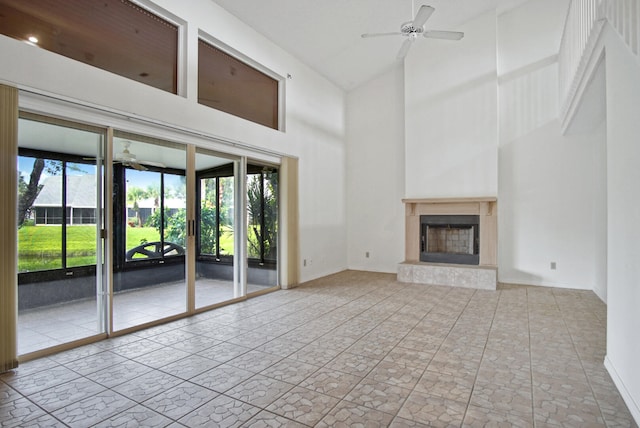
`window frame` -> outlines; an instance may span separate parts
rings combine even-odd
[[[133,270],[148,266],[176,264],[185,262],[185,255],[175,255],[167,256],[163,255],[157,258],[147,258],[127,260],[126,255],[128,251],[126,248],[126,231],[127,215],[117,216],[114,209],[114,272]],[[165,222],[165,209],[164,202],[165,198],[164,191],[164,175],[166,174],[186,177],[186,170],[171,168],[162,168],[151,166],[145,166],[149,172],[155,172],[160,174],[160,199],[159,203],[160,217],[160,241],[163,247],[166,239],[164,238]],[[126,201],[126,186],[118,186],[119,190],[115,192],[115,196],[122,205],[125,213],[127,209]],[[133,170],[133,167],[118,166],[114,165],[114,176],[122,174],[119,178],[123,184],[126,182],[126,170]],[[185,250],[187,246],[182,246]]]
[[[210,263],[233,264],[234,255],[221,255],[219,244],[221,231],[219,223],[220,215],[220,208],[218,202],[220,198],[219,193],[219,186],[218,179],[226,177],[234,177],[233,163],[222,166],[196,172],[196,180],[197,184],[196,193],[197,206],[196,213],[196,260]],[[202,253],[201,238],[201,225],[202,217],[201,213],[202,179],[216,179],[216,254],[212,254]],[[260,257],[247,257],[248,266],[254,268],[272,268],[277,266],[278,260],[277,255],[275,260],[265,258],[264,250],[265,246],[263,241],[260,244],[261,252]],[[252,175],[261,174],[263,186],[266,181],[264,169],[265,165],[252,164],[247,164],[247,176]],[[262,192],[261,198],[262,216],[262,227],[264,227],[264,209],[265,203],[264,192]],[[265,166],[277,172],[279,177],[280,171],[278,166]],[[279,187],[275,195],[277,206],[280,202]],[[276,234],[276,245],[279,245],[279,225]],[[248,240],[248,229],[246,232]],[[278,215],[278,225],[280,220]]]
[[[280,200],[279,189],[280,171],[278,167],[274,166],[259,165],[253,164],[247,164],[247,178],[250,175],[260,175],[261,194],[260,197],[260,224],[261,230],[266,229],[266,219],[265,212],[266,204],[265,191],[268,180],[267,173],[277,173],[277,184],[274,196],[276,200],[276,228],[275,233],[276,255],[276,259],[267,259],[265,253],[265,240],[263,239],[259,242],[260,250],[259,258],[249,257],[247,250],[247,258],[252,266],[276,266],[278,259],[279,235],[279,223],[280,225],[279,208]],[[249,230],[247,230],[247,239],[249,239]],[[271,170],[266,172],[265,168]],[[250,225],[247,220],[247,227]],[[250,190],[247,187],[247,192]]]
[[[80,163],[95,166],[95,163],[86,160],[81,156],[27,148],[18,147],[18,157],[42,158],[48,160],[58,161],[62,162],[61,174],[62,196],[60,207],[55,207],[61,209],[62,217],[60,225],[61,229],[61,267],[57,268],[23,272],[18,272],[18,284],[25,284],[65,279],[70,276],[77,277],[95,275],[96,271],[96,265],[67,266],[67,227],[71,225],[68,222],[67,210],[62,208],[65,204],[65,194],[68,183],[66,179],[66,167],[67,163]],[[33,119],[27,117],[28,121]]]
[[[196,214],[196,253],[198,261],[212,262],[232,265],[235,255],[221,254],[220,247],[220,238],[221,234],[220,229],[220,197],[219,192],[220,186],[219,179],[231,177],[235,179],[234,166],[233,162],[224,165],[196,172],[196,199],[197,203]],[[202,253],[201,232],[202,212],[202,188],[201,179],[216,179],[216,202],[215,213],[216,221],[215,225],[216,235],[216,254]]]

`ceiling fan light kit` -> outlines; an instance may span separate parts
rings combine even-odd
[[[398,53],[397,58],[401,60],[406,56],[412,44],[418,37],[422,37],[434,39],[453,40],[455,41],[460,40],[464,37],[464,33],[453,31],[431,30],[425,30],[424,26],[426,22],[435,11],[433,7],[426,5],[422,5],[417,12],[413,20],[401,24],[400,32],[372,33],[361,34],[363,38],[379,37],[399,35],[406,38]],[[413,12],[413,4],[412,9]]]

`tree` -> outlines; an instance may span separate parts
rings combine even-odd
[[[252,175],[248,181],[247,188],[247,202],[249,234],[248,239],[248,251],[250,257],[264,259],[275,259],[277,251],[277,173],[266,172],[264,173]]]
[[[30,174],[29,183],[25,183],[22,177],[22,185],[19,184],[18,209],[18,227],[22,226],[38,195],[42,187],[39,183],[43,172],[44,171],[51,175],[56,175],[60,173],[62,169],[62,162],[59,161],[47,160],[40,158],[35,158],[32,170]]]
[[[24,222],[28,212],[31,208],[41,188],[39,184],[40,178],[45,166],[45,160],[38,158],[34,162],[29,181],[23,193],[19,195],[18,218],[18,227],[22,226]]]
[[[178,176],[178,183],[174,183],[173,185],[169,186],[165,185],[165,197],[169,197],[179,199],[186,200],[186,176]]]
[[[141,188],[133,186],[127,189],[127,201],[132,203],[132,208],[136,214],[136,225],[141,226],[141,221],[139,213],[139,201],[147,197],[147,192]]]
[[[217,191],[215,178],[201,179],[203,196],[201,200],[199,237],[200,243],[200,253],[203,254],[213,255],[217,254],[217,240],[218,236],[216,214],[216,197]]]
[[[153,198],[154,202],[154,206],[155,208],[159,208],[160,204],[160,189],[159,185],[153,184],[149,184],[151,185],[148,185],[145,193],[145,197],[148,198]]]
[[[215,207],[203,204],[201,207],[200,217],[201,217],[199,233],[200,241],[200,252],[203,254],[216,254],[217,244],[217,237],[216,218]]]

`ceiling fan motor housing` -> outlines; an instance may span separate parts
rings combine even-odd
[[[403,23],[401,26],[401,31],[402,35],[407,36],[417,37],[423,34],[425,30],[424,31],[424,27],[414,27],[413,22],[414,21],[408,21],[410,22]]]

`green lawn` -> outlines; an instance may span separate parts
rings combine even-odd
[[[24,226],[18,230],[18,272],[62,268],[61,255],[61,226]]]
[[[145,242],[149,242],[160,241],[160,234],[155,228],[151,227],[127,227],[126,232],[126,248],[130,249],[139,245]]]
[[[18,272],[54,269],[62,268],[61,253],[61,226],[52,226],[24,226],[18,230]],[[82,266],[96,264],[96,227],[92,225],[67,226],[67,267]],[[127,249],[132,248],[145,241],[150,242],[160,240],[158,231],[154,227],[144,228],[131,228],[127,227]]]
[[[21,272],[56,269],[62,268],[61,253],[61,226],[23,226],[18,231],[18,271]],[[96,229],[94,225],[67,226],[67,266],[81,266],[95,264]],[[130,249],[144,242],[160,241],[159,231],[152,227],[126,227],[126,248]],[[222,235],[220,240],[221,248],[225,250],[222,254],[233,254],[233,230],[227,230]]]

